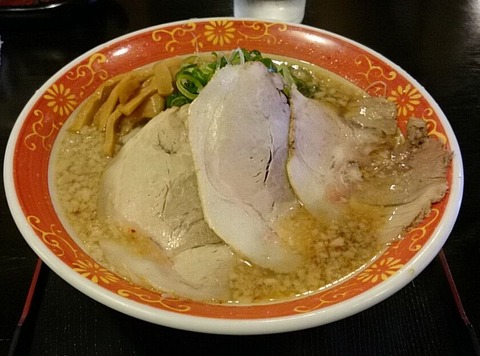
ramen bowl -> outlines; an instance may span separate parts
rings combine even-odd
[[[135,32],[96,47],[73,61],[58,72],[39,89],[22,111],[12,131],[7,147],[4,166],[5,188],[10,209],[18,228],[29,245],[50,268],[67,282],[91,298],[118,311],[146,321],[179,329],[220,334],[260,334],[292,331],[326,324],[360,312],[384,300],[413,280],[436,256],[451,232],[459,210],[463,188],[463,171],[459,146],[447,118],[425,89],[397,65],[370,49],[346,38],[318,29],[301,25],[228,18],[214,18],[184,21],[156,26]],[[314,293],[282,301],[250,305],[205,303],[187,300],[140,287],[126,281],[95,261],[86,253],[57,209],[53,194],[50,168],[52,151],[63,124],[95,89],[109,78],[169,57],[199,52],[228,51],[241,47],[258,50],[263,53],[293,58],[320,66],[348,80],[372,95],[383,96],[397,104],[399,128],[404,129],[406,120],[413,116],[427,121],[429,134],[442,141],[454,154],[448,173],[448,193],[442,201],[433,205],[431,213],[402,239],[393,243],[362,269],[335,283]]]

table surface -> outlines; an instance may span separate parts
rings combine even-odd
[[[340,321],[307,330],[263,336],[220,336],[175,330],[134,319],[95,302],[73,288],[46,267],[42,267],[32,307],[19,335],[16,355],[151,355],[167,350],[174,354],[210,354],[315,355],[475,355],[465,324],[457,309],[441,262],[438,256],[417,278],[393,296],[363,312]],[[480,221],[478,217],[480,198],[480,167],[478,163],[480,123],[480,4],[477,0],[449,1],[445,0],[391,1],[308,0],[304,24],[322,28],[355,40],[379,52],[402,67],[420,82],[435,99],[448,117],[459,141],[464,161],[465,177],[464,199],[457,222],[443,250],[447,258],[467,315],[474,328],[480,332]],[[38,88],[61,67],[96,45],[132,31],[153,25],[196,17],[233,16],[232,0],[177,1],[119,0],[78,1],[50,11],[13,13],[0,10],[1,61],[0,68],[0,150],[3,156],[10,130],[23,107]],[[8,354],[16,325],[20,317],[37,259],[18,231],[9,212],[3,189],[0,195],[0,225],[4,227],[1,234],[0,261],[0,354]]]

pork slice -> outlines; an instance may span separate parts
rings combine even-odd
[[[160,291],[167,295],[190,299],[210,302],[214,301],[223,302],[230,300],[231,295],[228,281],[233,261],[231,249],[224,244],[210,244],[186,250],[170,259],[157,247],[144,242],[142,247],[138,240],[134,245],[125,241],[111,240],[102,240],[100,244],[106,260],[114,269],[116,273],[126,277],[134,283],[143,287]]]
[[[340,114],[338,110],[326,103],[303,96],[298,90],[294,89],[290,99],[292,110],[292,122],[291,149],[287,169],[290,182],[295,192],[308,211],[315,215],[330,218],[336,218],[343,210],[354,185],[362,179],[358,164],[373,148],[381,142],[382,134],[380,130],[373,129],[371,123],[367,129],[353,120],[349,120]],[[376,120],[384,125],[383,120]]]
[[[446,173],[452,154],[437,140],[428,136],[425,121],[411,118],[407,126],[407,140],[397,134],[398,130],[392,105],[383,99],[365,98],[348,104],[345,110],[337,110],[326,104],[313,99],[308,99],[294,89],[291,98],[293,123],[292,147],[287,168],[289,180],[298,197],[308,211],[315,215],[335,219],[343,213],[346,206],[353,206],[357,209],[374,210],[378,220],[377,237],[380,242],[385,243],[403,235],[406,229],[429,213],[432,204],[442,199],[447,189]]]
[[[103,174],[100,187],[99,213],[126,232],[134,231],[152,239],[167,253],[172,255],[193,247],[221,241],[209,228],[203,218],[189,142],[186,122],[188,107],[173,108],[163,112],[152,120],[125,144]]]
[[[254,264],[280,272],[291,271],[299,265],[301,258],[282,241],[275,228],[275,222],[293,206],[297,203],[287,179],[285,167],[287,155],[290,110],[285,96],[281,91],[283,84],[280,75],[269,73],[264,65],[258,62],[241,65],[228,66],[219,70],[190,106],[189,121],[189,134],[201,200],[205,218],[212,230],[237,252]]]
[[[228,300],[230,293],[228,278],[234,259],[232,252],[214,233],[204,221],[198,191],[188,136],[187,120],[188,106],[180,108],[171,108],[154,118],[125,144],[103,174],[100,187],[99,215],[122,230],[129,238],[119,239],[105,239],[100,242],[104,258],[117,272],[142,286],[179,296],[199,300]]]
[[[349,102],[348,102],[344,110],[343,116],[348,120],[363,128],[379,130],[388,135],[394,135],[398,128],[396,120],[396,116],[397,110],[395,104],[382,97],[376,97],[366,96]]]
[[[432,204],[441,200],[448,190],[447,173],[452,154],[439,140],[428,136],[425,121],[418,119],[410,119],[407,125],[407,140],[402,144],[392,149],[386,159],[379,164],[374,164],[364,167],[364,181],[359,185],[353,197],[367,206],[376,207],[381,207],[380,213],[383,218],[384,226],[380,229],[379,238],[384,243],[402,236],[408,227],[422,219],[430,212]]]

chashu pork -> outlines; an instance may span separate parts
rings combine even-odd
[[[297,91],[293,89],[291,100],[293,122],[292,149],[287,167],[289,179],[299,199],[313,215],[336,219],[347,205],[375,212],[378,217],[378,226],[377,237],[380,242],[386,243],[402,235],[408,227],[422,218],[430,211],[431,204],[442,199],[447,189],[447,168],[452,154],[438,140],[428,137],[425,121],[411,118],[407,126],[407,139],[402,142],[398,142],[395,106],[384,99],[376,98],[363,98],[349,104],[344,112],[333,108],[328,104],[312,99],[307,98]]]
[[[106,261],[112,266],[117,273],[128,278],[132,282],[144,287],[156,289],[165,293],[195,300],[224,302],[230,300],[229,273],[232,267],[232,253],[229,247],[222,243],[218,244],[209,244],[186,250],[169,258],[150,240],[144,240],[140,243],[137,238],[134,242],[111,240],[102,240],[100,244]]]
[[[316,216],[335,218],[343,211],[344,205],[356,183],[363,181],[359,167],[359,161],[384,142],[385,133],[396,133],[396,122],[389,107],[377,111],[385,114],[370,115],[375,119],[369,120],[360,115],[352,114],[356,111],[360,113],[365,105],[358,104],[358,110],[350,110],[347,115],[341,115],[338,109],[329,104],[305,97],[297,90],[293,88],[290,100],[292,111],[292,120],[291,149],[287,169],[290,182],[296,194],[307,210]],[[371,102],[374,106],[380,103]]]
[[[224,298],[228,291],[227,278],[233,258],[230,248],[223,243],[205,223],[199,197],[189,141],[187,123],[188,105],[181,108],[174,108],[166,110],[150,121],[124,145],[103,174],[100,186],[99,215],[110,221],[126,233],[130,233],[136,241],[141,241],[140,246],[150,246],[140,250],[135,245],[120,241],[103,241],[101,245],[106,259],[117,269],[143,285],[166,291],[174,291],[184,296],[198,299],[203,297]],[[189,264],[194,264],[197,274],[185,273],[190,268]],[[218,252],[215,258],[207,256],[213,249]],[[192,260],[188,261],[181,256],[191,255]],[[219,283],[206,283],[207,279],[214,280]]]
[[[430,212],[432,204],[441,200],[445,195],[448,189],[447,178],[447,171],[452,154],[440,141],[428,136],[426,122],[420,119],[411,118],[407,124],[407,138],[404,142],[381,155],[379,160],[363,167],[364,179],[353,195],[353,199],[377,211],[381,219],[382,226],[379,231],[379,240],[385,243],[402,236],[407,228],[422,219]]]
[[[282,92],[283,82],[280,76],[269,72],[265,66],[258,62],[250,62],[243,65],[227,66],[216,72],[209,83],[190,106],[189,121],[189,135],[203,210],[206,220],[213,231],[235,250],[252,263],[279,272],[287,272],[296,268],[302,259],[279,236],[275,228],[275,222],[293,206],[298,203],[288,182],[285,168],[288,151],[288,141],[290,110],[286,97]]]

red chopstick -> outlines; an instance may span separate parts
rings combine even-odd
[[[11,356],[15,355],[15,351],[20,337],[22,327],[29,313],[35,291],[36,287],[39,277],[42,265],[40,257],[37,261],[34,271],[26,299],[23,310],[14,332],[8,355]]]
[[[464,323],[467,328],[468,333],[471,340],[475,355],[480,356],[480,343],[473,326],[468,318],[462,302],[458,291],[446,257],[442,248],[438,255],[452,293],[457,309]]]

